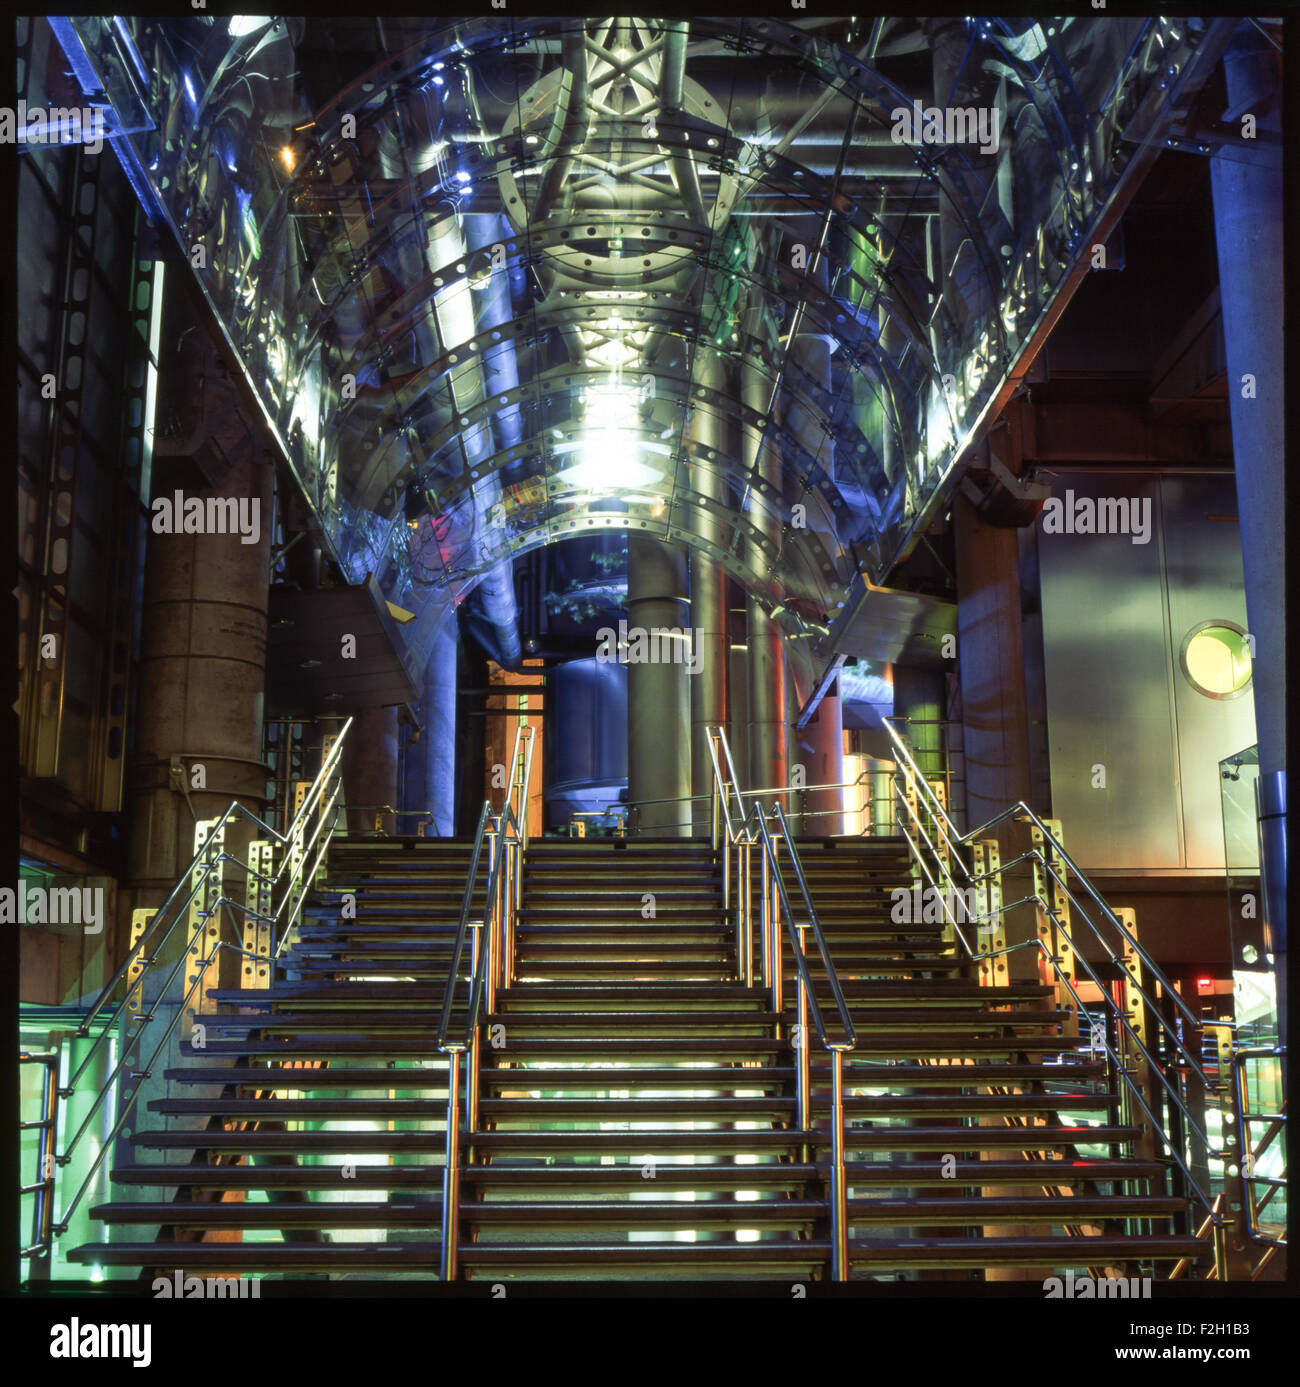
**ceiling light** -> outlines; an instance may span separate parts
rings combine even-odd
[[[270,16],[244,15],[235,15],[230,17],[229,24],[229,34],[233,37],[241,37],[252,33],[271,22]]]

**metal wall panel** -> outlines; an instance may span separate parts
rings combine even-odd
[[[1162,479],[1165,520],[1164,544],[1170,623],[1175,715],[1177,726],[1187,867],[1224,870],[1224,847],[1220,761],[1256,743],[1252,686],[1235,698],[1214,699],[1198,691],[1183,674],[1179,653],[1188,634],[1208,621],[1222,621],[1248,629],[1235,488],[1231,477]]]
[[[1047,534],[1040,523],[1039,550],[1053,814],[1062,821],[1068,849],[1084,868],[1175,868],[1182,865],[1175,728],[1170,696],[1168,647],[1158,534],[1138,545],[1127,535]],[[1129,476],[1107,480],[1072,473],[1052,487],[1055,497],[1117,495],[1150,499],[1153,513],[1159,508],[1155,482]],[[1097,766],[1104,767],[1105,788],[1094,788]]]
[[[1126,534],[1046,534],[1040,519],[1038,536],[1053,814],[1063,822],[1068,848],[1085,869],[1214,871],[1224,868],[1217,762],[1255,739],[1250,691],[1236,700],[1207,699],[1189,684],[1179,668],[1179,649],[1188,630],[1216,618],[1245,625],[1238,526],[1211,516],[1236,516],[1232,478],[1151,478],[1071,473],[1054,482],[1054,497],[1124,497],[1151,502],[1151,540],[1141,545]],[[1105,766],[1105,787],[1095,787],[1096,766]]]

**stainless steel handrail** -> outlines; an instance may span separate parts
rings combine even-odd
[[[486,1002],[487,1015],[493,1014],[497,985],[508,986],[513,975],[513,930],[522,858],[522,837],[512,808],[509,804],[493,819],[487,803],[480,815],[436,1036],[437,1049],[448,1059],[448,1094],[446,1116],[446,1147],[443,1178],[441,1277],[445,1282],[456,1279],[458,1260],[461,1119],[460,1080],[461,1056],[465,1065],[465,1132],[471,1145],[478,1126],[480,1015]],[[466,936],[473,930],[465,1024],[461,1037],[447,1039]],[[483,919],[469,920],[485,840],[489,845],[490,863]]]
[[[232,801],[212,827],[205,842],[176,882],[137,943],[130,949],[73,1034],[84,1039],[137,962],[142,970],[128,985],[124,995],[65,1085],[57,1090],[60,1101],[74,1096],[80,1080],[130,1004],[132,996],[143,995],[144,980],[213,871],[223,862],[235,862],[247,875],[265,882],[268,878],[216,846],[221,842],[220,829],[237,816],[262,830],[278,846],[287,850],[270,882],[273,888],[287,871],[289,875],[279,902],[268,915],[259,913],[244,903],[222,895],[199,915],[195,927],[154,1000],[152,1010],[140,1020],[153,1021],[159,1003],[166,994],[211,916],[222,908],[238,910],[252,918],[270,921],[281,937],[265,960],[278,958],[299,917],[305,895],[301,885],[314,876],[332,837],[334,812],[338,802],[338,783],[309,840],[305,840],[307,827],[336,775],[345,737],[353,722],[350,717],[344,724],[287,831],[280,833],[238,801]],[[101,1145],[79,1190],[51,1225],[53,1234],[66,1232],[71,1216],[86,1193],[141,1093],[138,1087],[123,1105],[110,1136]],[[98,1111],[131,1061],[130,1046],[123,1046],[123,1056],[102,1085],[76,1133],[54,1160],[59,1168],[67,1166]],[[132,1078],[144,1077],[182,1015],[211,962],[228,944],[220,941],[200,964],[195,978],[180,1003],[149,1063],[130,1074]],[[190,889],[179,908],[173,910],[187,881]],[[309,869],[305,866],[314,849],[315,855]]]
[[[447,1056],[448,1072],[440,1273],[444,1282],[456,1279],[458,1261],[461,1118],[461,1056],[465,1056],[465,1132],[471,1145],[478,1126],[480,1014],[493,1015],[497,988],[509,986],[513,979],[515,918],[520,902],[523,854],[527,841],[527,800],[533,745],[533,727],[517,728],[503,810],[494,816],[490,800],[482,806],[471,850],[469,865],[436,1032],[436,1049]],[[465,1025],[460,1038],[447,1038],[467,939],[472,940]],[[490,854],[483,918],[471,919],[485,843]],[[519,789],[521,815],[515,814],[515,789]]]
[[[1191,1025],[1199,1028],[1200,1020],[1181,997],[1155,961],[1137,939],[1130,935],[1085,874],[1068,854],[1061,843],[1026,802],[1021,801],[998,814],[979,827],[961,834],[933,794],[925,777],[916,765],[904,741],[893,725],[897,719],[885,716],[882,721],[896,749],[909,769],[918,792],[926,798],[929,811],[940,827],[950,847],[961,847],[985,835],[1008,819],[1031,822],[1042,834],[1051,851],[1058,855],[1103,912],[1120,936],[1130,943],[1139,957]],[[1096,937],[1117,964],[1120,960],[1085,912],[1084,917],[1091,926]],[[1068,892],[1069,885],[1040,854],[1040,860],[1054,880]],[[1082,913],[1083,907],[1071,892],[1071,901]]]
[[[507,783],[508,787],[506,804],[513,809],[521,833],[522,847],[526,849],[529,837],[528,818],[528,794],[531,783],[531,771],[535,739],[535,728],[533,724],[521,722],[517,727],[512,752],[511,765]],[[523,755],[521,763],[521,742],[523,746]],[[516,804],[516,791],[519,799]]]
[[[792,949],[798,981],[795,1041],[797,1118],[804,1142],[811,1129],[812,1093],[808,1020],[831,1058],[831,1114],[830,1211],[832,1280],[848,1280],[850,1269],[844,1122],[843,1059],[857,1045],[857,1035],[784,812],[776,804],[770,812],[789,851],[808,919],[796,921],[779,861],[776,842],[761,804],[755,801],[746,815],[725,730],[717,726],[706,729],[713,772],[711,821],[715,848],[722,847],[725,894],[729,887],[731,849],[736,849],[738,977],[752,986],[752,847],[757,841],[761,850],[760,918],[764,983],[770,994],[772,1011],[779,1019],[783,1013],[783,958],[778,926],[783,918]],[[812,928],[843,1031],[843,1039],[830,1038],[808,966],[802,933]],[[718,752],[721,747],[730,779],[724,778]],[[733,820],[729,790],[736,793],[737,815]],[[720,829],[725,828],[725,846],[721,841]]]
[[[994,817],[988,825],[960,834],[932,793],[888,717],[884,722],[910,775],[894,777],[901,791],[909,787],[923,799],[928,812],[969,882],[974,880],[957,850],[1012,816],[1033,822],[1045,839],[1077,875],[1114,924],[1146,962],[1150,960],[1062,848],[1059,841],[1024,802]],[[1050,903],[1035,892],[1014,903],[1000,906],[989,918],[999,918],[1018,906],[1034,902],[1050,917],[1072,948],[1075,960],[1099,989],[1103,1008],[1116,1023],[1116,1035],[1123,1031],[1135,1051],[1141,1054],[1192,1131],[1208,1151],[1213,1149],[1208,1136],[1192,1115],[1156,1057],[1152,1055],[1078,949]],[[919,847],[903,824],[903,834],[926,881],[931,886],[970,962],[1013,954],[1024,948],[1037,949],[1079,1007],[1080,1016],[1093,1017],[1044,941],[1038,938],[982,952],[971,946],[954,915],[945,892],[938,887]],[[1129,1073],[1123,1056],[1111,1046],[1108,1027],[1101,1027],[1101,1040],[1119,1075],[1184,1176],[1190,1190],[1215,1221],[1223,1220],[1214,1210],[1212,1197],[1203,1189],[1179,1153],[1174,1139],[1166,1130]],[[954,887],[957,881],[926,833],[918,812],[903,792],[898,799],[930,848],[932,859]],[[1211,1086],[1199,1063],[1173,1028],[1165,1024],[1180,1058],[1180,1063],[1198,1075],[1207,1088]],[[1133,986],[1138,986],[1080,906],[1080,912],[1111,959]],[[1068,887],[1044,855],[1035,847],[1018,860],[1034,859],[1068,892]],[[1180,1002],[1161,970],[1152,963],[1152,971],[1164,984],[1166,992]],[[1194,1024],[1200,1024],[1183,1003]],[[1153,1002],[1151,1011],[1159,1018]]]
[[[1208,1150],[1210,1139],[1183,1101],[1176,1085],[1169,1080],[1156,1058],[1145,1045],[1123,1012],[1111,1002],[1101,980],[1077,948],[1072,937],[1047,900],[1036,892],[1013,902],[1004,904],[989,916],[977,916],[975,922],[982,932],[981,921],[1003,917],[1011,910],[1023,905],[1037,904],[1052,920],[1073,951],[1076,964],[1083,969],[1105,999],[1105,1004],[1133,1046],[1145,1059],[1192,1131]],[[970,944],[952,910],[948,897],[935,880],[905,826],[901,833],[912,849],[920,869],[942,908],[969,961],[975,963],[1016,953],[1023,949],[1035,949],[1050,966],[1080,1008],[1080,1015],[1092,1021],[1092,1014],[1081,1000],[1044,941],[1038,938],[982,952]],[[1129,1081],[1136,1099],[1164,1136],[1158,1120],[1150,1110],[1139,1090]],[[1121,1057],[1112,1050],[1107,1042],[1105,1047],[1124,1075],[1126,1070]],[[1015,862],[1032,859],[1042,862],[1041,856],[1032,851],[1022,854]],[[1176,1153],[1174,1157],[1189,1180],[1196,1182]],[[969,879],[973,882],[985,880],[995,873],[984,873]],[[904,809],[915,818],[913,809],[904,799]],[[1189,1066],[1204,1077],[1198,1066],[1191,1062]],[[1173,1153],[1172,1138],[1164,1137]],[[924,827],[917,820],[917,826],[924,837]],[[1207,1198],[1202,1191],[1198,1196],[1206,1203]]]
[[[782,809],[774,805],[772,811],[780,827],[780,835],[786,844],[807,915],[806,926],[811,928],[827,973],[827,980],[844,1035],[844,1041],[832,1041],[826,1030],[798,931],[771,834],[757,806],[751,812],[765,841],[765,850],[772,865],[773,880],[782,906],[781,912],[793,950],[798,976],[808,991],[813,1022],[819,1038],[825,1048],[851,1050],[856,1046],[857,1035],[820,922],[813,903],[799,856]]]
[[[765,795],[784,796],[838,789],[851,789],[861,785],[871,772],[862,771],[855,779],[848,781],[742,791],[743,799],[757,800]],[[626,808],[675,803],[693,803],[712,799],[712,790],[708,793],[632,800],[607,801],[606,811],[616,808]],[[845,812],[849,811],[809,811],[809,817],[812,813]]]
[[[440,1051],[447,1052],[447,1038],[456,985],[459,980],[460,964],[468,934],[470,911],[488,824],[492,818],[491,803],[486,801],[482,807],[472,847],[466,883],[459,915],[457,932],[453,945],[436,1034],[437,1046]]]
[[[55,1179],[54,1172],[55,1162],[59,1054],[57,1050],[42,1052],[20,1051],[19,1064],[40,1064],[45,1069],[42,1089],[42,1117],[34,1122],[19,1122],[20,1130],[38,1130],[42,1133],[38,1147],[38,1168],[41,1178],[32,1184],[19,1186],[19,1199],[29,1194],[36,1195],[33,1210],[31,1243],[19,1252],[20,1258],[46,1256],[52,1244]]]

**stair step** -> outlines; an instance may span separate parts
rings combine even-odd
[[[732,1066],[563,1068],[533,1065],[525,1067],[483,1068],[480,1084],[489,1088],[552,1089],[567,1091],[583,1089],[616,1090],[640,1088],[653,1089],[688,1087],[714,1091],[758,1088],[777,1089],[794,1081],[794,1069],[786,1067],[748,1067]]]
[[[110,1203],[93,1207],[91,1217],[116,1225],[142,1224],[191,1228],[231,1229],[354,1228],[372,1229],[385,1228],[440,1227],[442,1209],[440,1197],[436,1202],[373,1201],[338,1203],[319,1201],[303,1204],[278,1201],[274,1203],[178,1201],[163,1203]]]
[[[261,1121],[318,1121],[332,1119],[430,1121],[444,1122],[447,1110],[446,1101],[383,1098],[325,1099],[277,1099],[249,1096],[240,1098],[150,1100],[148,1111],[166,1115],[206,1115],[216,1118],[255,1119]]]
[[[1169,1260],[1205,1255],[1206,1243],[1195,1238],[1172,1235],[1136,1235],[1130,1236],[981,1238],[977,1239],[850,1239],[850,1255],[853,1265],[887,1267],[891,1269],[1013,1267],[1035,1266],[1056,1268],[1113,1265],[1148,1259]]]
[[[741,1152],[787,1151],[798,1142],[798,1134],[785,1129],[763,1129],[751,1131],[698,1131],[663,1128],[628,1132],[489,1132],[474,1135],[474,1148],[505,1155],[535,1152],[560,1156],[586,1153],[647,1155],[663,1153],[715,1154]],[[291,1151],[303,1153],[443,1153],[446,1139],[442,1131],[333,1131],[292,1132],[255,1130],[136,1132],[131,1139],[140,1147],[151,1149],[191,1149],[229,1152]]]
[[[957,1190],[1011,1185],[1065,1187],[1116,1180],[1160,1180],[1165,1168],[1157,1161],[1128,1160],[958,1160],[953,1164],[937,1160],[846,1162],[848,1184],[853,1189],[871,1187]],[[339,1189],[341,1166],[174,1164],[123,1165],[112,1170],[113,1183],[138,1186],[213,1189]],[[646,1188],[639,1152],[620,1165],[512,1167],[498,1164],[465,1166],[461,1176],[465,1184],[486,1187],[575,1189]],[[826,1164],[768,1162],[751,1165],[659,1163],[655,1173],[656,1186],[687,1189],[783,1188],[830,1178]],[[440,1164],[368,1164],[357,1162],[347,1183],[349,1189],[441,1188]]]
[[[463,1136],[461,1273],[468,1278],[821,1279],[828,1270],[830,1055],[813,1045],[809,1131],[797,1127],[794,948],[783,936],[784,1011],[773,1013],[769,993],[737,982],[734,922],[721,905],[721,864],[706,839],[535,840],[528,853],[515,938],[515,986],[500,989],[486,1025],[504,1026],[503,1047],[483,1046],[478,1134]],[[470,870],[468,843],[413,838],[337,841],[278,978],[270,989],[211,988],[206,1046],[184,1045],[166,1080],[190,1088],[145,1104],[160,1126],[196,1119],[205,1130],[134,1131],[128,1140],[141,1159],[111,1170],[114,1191],[129,1197],[90,1210],[108,1227],[233,1241],[88,1244],[72,1259],[122,1267],[282,1273],[438,1275],[448,1068],[434,1035]],[[893,890],[913,886],[905,841],[798,840],[804,870],[859,1037],[844,1066],[848,1197],[854,1279],[942,1269],[1110,1267],[1204,1253],[1205,1244],[1169,1232],[1187,1203],[1166,1193],[1166,1164],[1124,1156],[1140,1131],[1120,1122],[1120,1101],[1102,1088],[1108,1067],[1063,1031],[1073,1018],[1036,979],[994,991],[980,987],[939,924],[894,921]],[[829,1025],[828,969],[815,955],[808,967]],[[455,1037],[463,1032],[467,955],[456,983]],[[471,919],[486,910],[486,862],[471,890]],[[350,1242],[374,1229],[393,1229],[392,1241]],[[655,918],[641,915],[645,894],[655,894]]]
[[[894,1087],[935,1086],[981,1087],[1000,1084],[1033,1081],[1072,1083],[1104,1076],[1106,1069],[1105,1062],[1074,1064],[937,1064],[923,1065],[854,1063],[855,1054],[848,1054],[844,1069],[846,1086],[873,1085]],[[812,1066],[814,1081],[830,1082],[828,1068],[814,1053]]]
[[[647,1036],[682,1031],[698,1034],[728,1030],[757,1031],[770,1030],[779,1019],[775,1013],[729,1011],[676,1014],[668,1012],[567,1014],[563,1012],[510,1012],[493,1014],[488,1023],[505,1025],[508,1031],[528,1033],[561,1029],[581,1035],[596,1031],[609,1035]],[[343,1034],[356,1031],[369,1036],[395,1034],[433,1035],[438,1023],[437,1011],[432,1006],[418,1011],[382,1010],[355,1014],[330,1010],[296,1016],[282,1012],[259,1016],[200,1015],[195,1019],[211,1033],[318,1034]],[[458,1018],[463,1029],[463,1011]]]
[[[192,1084],[219,1084],[266,1090],[314,1089],[328,1087],[346,1087],[358,1090],[379,1089],[433,1090],[445,1093],[447,1081],[445,1058],[439,1067],[391,1069],[333,1067],[325,1069],[306,1069],[282,1067],[178,1068],[165,1070],[164,1076],[168,1081]]]
[[[629,1132],[489,1132],[475,1135],[474,1146],[487,1152],[505,1155],[537,1152],[558,1157],[579,1154],[649,1154],[675,1151],[705,1153],[726,1150],[790,1150],[806,1142],[818,1148],[829,1144],[830,1132],[817,1129],[804,1133],[789,1129],[730,1132],[649,1130],[640,1128]],[[1138,1129],[1114,1127],[1085,1128],[1045,1126],[1032,1128],[963,1127],[852,1129],[845,1135],[848,1150],[868,1150],[957,1152],[1004,1148],[1046,1150],[1083,1143],[1108,1143],[1135,1139]]]
[[[256,1272],[369,1271],[373,1272],[420,1271],[436,1275],[440,1266],[440,1243],[403,1241],[372,1244],[352,1243],[183,1243],[91,1243],[70,1251],[69,1260],[106,1266],[135,1266],[170,1269],[181,1263],[188,1274],[205,1271]]]
[[[477,1269],[494,1276],[511,1267],[537,1271],[558,1271],[578,1267],[588,1270],[606,1269],[619,1272],[645,1270],[661,1276],[676,1271],[693,1277],[705,1272],[744,1272],[748,1278],[758,1271],[784,1276],[823,1265],[829,1253],[829,1244],[821,1240],[771,1240],[737,1243],[620,1243],[603,1245],[547,1243],[543,1244],[478,1242],[464,1245],[457,1253],[461,1264],[470,1273]]]
[[[1123,1218],[1170,1218],[1187,1209],[1184,1201],[1173,1196],[1079,1196],[989,1197],[974,1199],[927,1198],[899,1199],[853,1198],[848,1204],[851,1221],[856,1224],[874,1224],[895,1227],[953,1224],[987,1226],[1010,1222],[1044,1223],[1058,1226]]]

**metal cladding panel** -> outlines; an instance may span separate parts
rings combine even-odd
[[[1218,762],[1255,740],[1251,692],[1233,699],[1212,699],[1194,689],[1179,663],[1186,635],[1208,621],[1225,621],[1245,628],[1243,583],[1234,489],[1230,478],[1149,479],[1072,474],[1053,485],[1054,498],[1119,498],[1150,503],[1150,540],[1136,544],[1132,534],[1048,534],[1040,522],[1039,549],[1053,814],[1065,824],[1068,848],[1085,869],[1222,871],[1224,862]],[[1105,787],[1096,784],[1099,765],[1105,769]]]
[[[1185,120],[1236,23],[1187,17],[1095,16],[1050,24],[1031,17],[726,18],[588,20],[555,16],[218,16],[188,12],[172,17],[93,16],[50,20],[78,86],[99,111],[127,176],[202,295],[327,549],[353,581],[375,573],[387,598],[417,617],[397,639],[413,642],[486,576],[505,595],[503,564],[541,545],[606,530],[634,532],[705,553],[759,602],[818,626],[844,607],[858,570],[882,582],[942,509],[973,448],[1025,372],[1167,131]],[[928,107],[939,81],[951,99],[936,128]]]
[[[627,666],[602,662],[593,657],[559,665],[552,675],[553,698],[549,712],[553,740],[552,767],[556,794],[591,785],[606,786],[627,781]]]
[[[845,610],[834,621],[817,651],[828,659],[837,654],[868,659],[880,665],[901,662],[916,666],[942,669],[948,666],[943,653],[945,637],[955,637],[957,626],[957,604],[920,593],[880,587],[861,577],[854,580]]]
[[[269,635],[267,651],[267,715],[297,717],[355,712],[363,708],[392,706],[417,700],[418,689],[402,657],[402,646],[377,584],[369,576],[364,584],[312,592],[275,589],[269,598]]]
[[[1084,869],[1176,869],[1182,865],[1176,734],[1171,698],[1169,639],[1162,580],[1156,484],[1128,476],[1107,479],[1074,474],[1052,486],[1055,499],[1125,495],[1151,502],[1152,538],[1145,544],[1134,543],[1132,535],[1050,534],[1040,524],[1039,553],[1053,815],[1064,823],[1067,848]],[[1104,769],[1104,788],[1096,787],[1100,767]]]
[[[1168,586],[1175,715],[1177,721],[1187,867],[1225,869],[1220,762],[1256,741],[1253,693],[1249,683],[1239,696],[1213,699],[1196,689],[1182,669],[1181,652],[1187,637],[1208,622],[1222,622],[1248,630],[1236,495],[1232,478],[1163,479],[1164,549]]]

